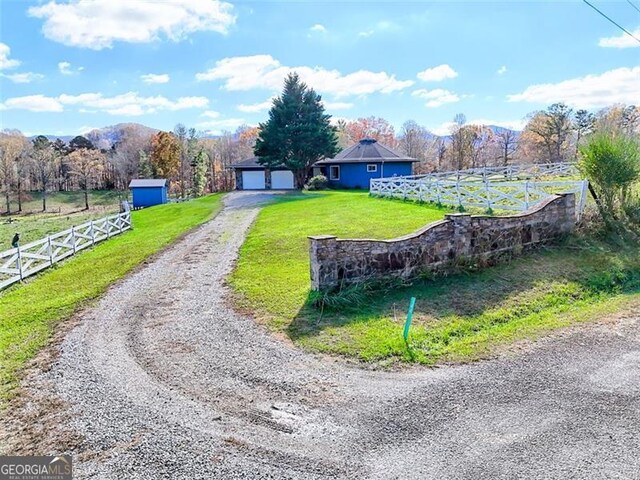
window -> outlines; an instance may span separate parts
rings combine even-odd
[[[377,164],[368,164],[367,167],[367,172],[377,172]]]
[[[338,166],[330,166],[330,180],[339,180],[340,178],[340,167]]]

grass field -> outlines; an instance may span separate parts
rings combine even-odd
[[[67,318],[88,302],[95,299],[111,285],[147,258],[171,243],[187,231],[211,218],[220,208],[221,195],[212,195],[188,202],[154,207],[132,212],[134,229],[80,254],[32,278],[22,285],[16,285],[0,293],[0,401],[6,400],[14,389],[20,369],[46,344],[58,322]]]
[[[428,206],[370,198],[360,193],[324,193],[316,195],[301,195],[281,200],[264,208],[241,250],[239,261],[230,281],[237,293],[239,305],[254,311],[270,328],[287,334],[298,345],[309,350],[343,355],[383,363],[400,361],[430,364],[453,361],[467,361],[489,355],[502,345],[519,339],[535,337],[543,332],[579,321],[592,320],[631,302],[640,301],[640,257],[637,245],[612,245],[606,242],[573,238],[561,246],[538,251],[510,263],[477,272],[465,272],[444,278],[421,281],[412,286],[379,292],[351,308],[332,311],[325,308],[322,313],[312,306],[309,297],[309,272],[307,234],[335,234],[341,237],[391,238],[407,233],[426,223],[441,218],[444,212]],[[402,339],[402,328],[411,295],[418,299],[408,346]]]
[[[118,211],[120,199],[124,194],[116,191],[90,191],[90,210],[84,210],[84,199],[83,192],[48,192],[47,213],[41,213],[41,193],[36,192],[29,195],[30,199],[23,203],[23,214],[0,215],[0,251],[10,248],[13,235],[19,231],[22,245],[92,219],[97,219]],[[12,209],[17,209],[17,205],[12,205]]]

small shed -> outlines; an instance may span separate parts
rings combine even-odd
[[[132,192],[133,207],[136,208],[147,207],[167,203],[168,199],[168,194],[167,179],[134,179],[130,182],[129,187]]]

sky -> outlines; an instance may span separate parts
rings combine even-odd
[[[294,69],[323,99],[327,112],[335,118],[384,117],[398,130],[404,121],[411,119],[437,133],[445,135],[455,114],[464,113],[468,121],[522,129],[526,115],[560,100],[575,108],[596,110],[615,103],[640,104],[640,44],[581,1],[509,2],[346,1],[298,0],[225,2],[214,0],[54,0],[44,1],[0,0],[0,127],[20,129],[24,134],[74,135],[121,122],[136,122],[167,131],[179,123],[214,134],[267,120],[271,98],[281,91],[284,77]],[[598,8],[640,39],[640,1],[591,1]]]

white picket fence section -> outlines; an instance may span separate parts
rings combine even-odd
[[[524,211],[554,194],[572,192],[576,194],[577,200],[576,212],[579,219],[584,209],[588,188],[588,181],[584,180],[576,181],[537,181],[533,180],[511,181],[479,181],[475,180],[455,181],[428,176],[419,178],[411,177],[398,177],[371,179],[370,184],[370,193],[375,196],[399,198],[425,202],[430,202],[455,207],[473,207],[496,210]]]
[[[131,212],[125,212],[97,220],[93,220],[49,236],[45,238],[0,253],[0,290],[5,288],[57,263],[62,260],[75,254],[79,251],[131,229]]]

